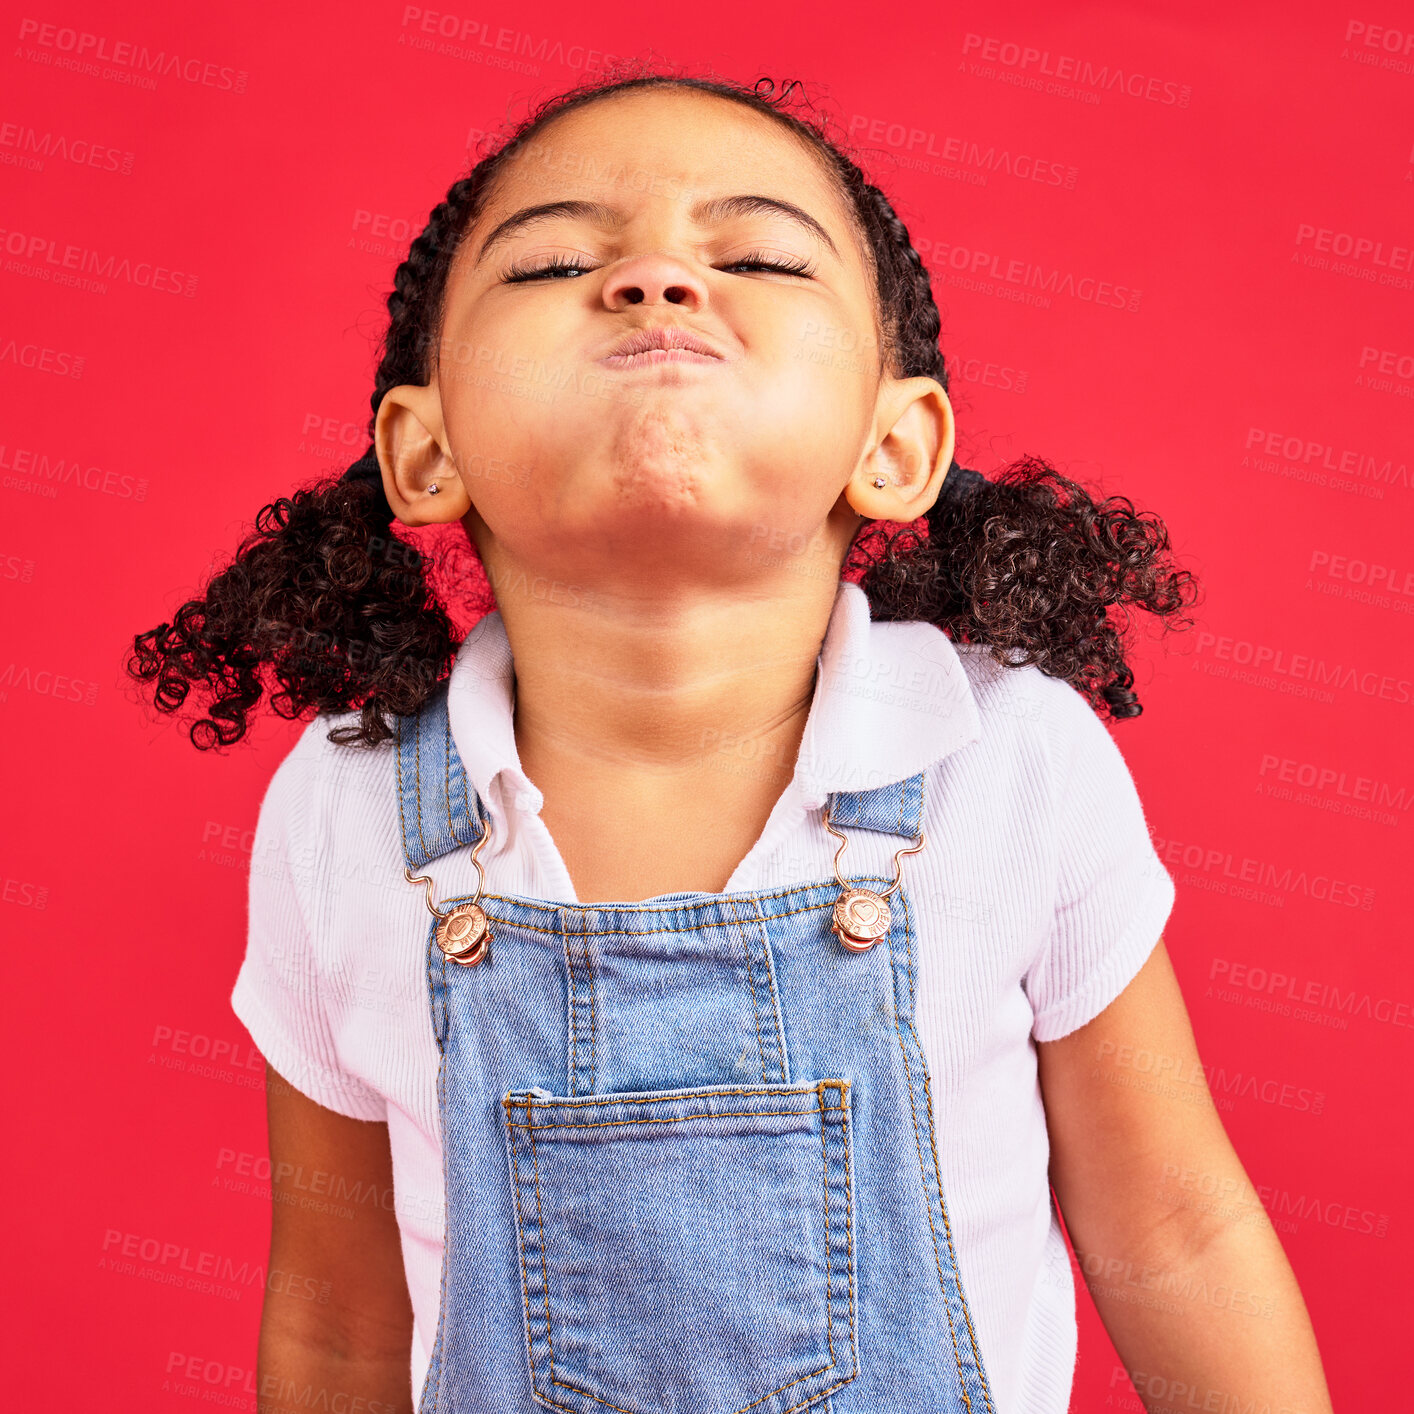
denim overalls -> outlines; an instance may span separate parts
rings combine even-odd
[[[996,1414],[959,1275],[940,1177],[928,1071],[912,1021],[917,942],[906,887],[890,895],[891,931],[865,952],[847,950],[829,927],[839,883],[825,879],[773,891],[668,893],[639,903],[572,904],[484,892],[479,899],[493,933],[486,959],[470,967],[445,958],[430,922],[427,949],[431,1018],[440,1053],[438,1092],[446,1202],[439,1319],[418,1414],[531,1414],[539,1405],[584,1414],[792,1414]],[[445,680],[417,715],[397,719],[398,792],[403,845],[409,871],[481,839],[483,813],[450,735]],[[833,824],[915,840],[921,830],[924,775],[830,798]],[[850,881],[882,892],[893,879],[850,873],[847,849],[840,870]],[[447,910],[470,897],[437,900]]]

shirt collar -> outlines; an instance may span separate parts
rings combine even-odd
[[[980,718],[967,673],[956,650],[942,630],[926,622],[874,622],[866,594],[856,583],[841,579],[819,655],[817,678],[793,780],[804,809],[820,809],[831,792],[868,790],[916,775],[945,755],[981,738]],[[521,769],[513,728],[513,657],[500,613],[494,609],[476,622],[459,647],[450,676],[448,706],[451,733],[473,789],[488,804],[497,776],[507,805],[538,813],[544,797]]]
[[[869,790],[911,777],[953,751],[981,738],[980,717],[965,667],[947,636],[935,625],[922,621],[873,622],[866,593],[853,581],[841,580],[821,651],[816,687],[797,762],[796,777],[805,807],[818,809],[832,792]]]

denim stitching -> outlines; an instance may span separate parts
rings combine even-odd
[[[789,1407],[783,1414],[792,1414],[796,1411],[815,1401],[828,1395],[845,1384],[855,1377],[857,1371],[807,1399]],[[744,1411],[738,1411],[738,1414],[744,1414]]]
[[[548,1275],[545,1269],[545,1243],[543,1223],[543,1208],[541,1203],[537,1157],[535,1167],[535,1178],[537,1197],[537,1222],[540,1240],[545,1287],[546,1313],[546,1333],[551,1355],[550,1382],[603,1404],[624,1414],[635,1414],[635,1411],[628,1410],[565,1381],[557,1379],[553,1372],[553,1346],[550,1334],[548,1296]],[[831,1347],[832,1365],[809,1373],[772,1390],[746,1406],[742,1406],[735,1414],[743,1414],[765,1400],[805,1380],[814,1378],[829,1371],[838,1364]],[[784,1414],[793,1414],[797,1410],[828,1395],[855,1377],[856,1370],[835,1384],[790,1407]],[[524,1124],[518,1124],[509,1118],[511,1101],[507,1098],[503,1100],[503,1105],[506,1109],[508,1122],[512,1127],[530,1130],[551,1127],[579,1127],[577,1126],[558,1126],[536,1125],[528,1121]],[[816,1083],[815,1089],[821,1114],[822,1146],[824,1129],[822,1092],[824,1081]],[[810,1110],[798,1111],[764,1112],[768,1114],[810,1114]],[[830,1253],[827,1240],[826,1250],[827,1262],[827,1289]],[[533,1133],[530,1138],[532,1153],[535,1156]],[[719,1117],[715,1115],[706,1116],[685,1116],[680,1118]],[[827,1324],[831,1317],[827,1300]],[[635,1122],[673,1122],[671,1121],[631,1121]],[[852,1265],[853,1248],[851,1244],[850,1252]],[[600,1100],[599,1104],[612,1103]],[[739,1090],[727,1093],[741,1093]],[[557,1403],[556,1407],[566,1407]],[[749,1114],[755,1112],[743,1112]]]
[[[826,1125],[823,1100],[823,1082],[816,1088],[820,1115],[820,1129],[822,1149],[822,1189],[824,1196],[824,1210],[826,1265],[826,1276],[827,1346],[831,1356],[831,1369],[839,1363],[833,1349],[832,1332],[832,1275],[833,1263],[829,1237],[829,1202],[828,1198],[829,1158],[826,1143]]]
[[[818,1088],[821,1093],[823,1110],[823,1090],[826,1085],[832,1085],[840,1090],[840,1115],[846,1195],[846,1208],[847,1262],[850,1285],[850,1316],[851,1352],[854,1369],[849,1379],[858,1373],[857,1344],[855,1333],[855,1255],[852,1226],[852,1185],[850,1175],[850,1137],[848,1129],[848,1111],[845,1101],[846,1083],[825,1080],[818,1083]]]
[[[923,786],[922,773],[918,773],[914,776],[904,779],[901,783],[898,815],[896,819],[896,826],[892,833],[905,836],[910,833],[905,827],[905,819],[910,813],[910,797],[916,792],[919,797],[919,815],[921,823]],[[842,796],[857,796],[862,792],[831,792],[828,820],[829,825],[837,825],[836,808]],[[856,819],[846,823],[858,828],[865,828]]]
[[[441,995],[441,1008],[442,1022],[446,1022],[447,957],[438,947],[438,963],[440,967],[442,988]],[[445,1037],[447,1026],[439,1025],[437,1038],[439,1050],[445,1053]],[[426,946],[429,952],[434,944],[436,923],[429,925],[429,934]],[[434,1026],[438,1024],[434,1018]]]
[[[451,740],[449,714],[444,710],[441,714],[444,735],[443,744],[444,771],[443,776],[446,829],[449,837],[458,844],[462,843],[455,834],[451,802]]]
[[[850,1378],[858,1374],[858,1361],[855,1306],[856,1284],[856,1257],[853,1239],[852,1219],[853,1203],[851,1172],[851,1137],[848,1128],[849,1116],[842,1089],[840,1103],[843,1147],[843,1157],[846,1191],[846,1213],[847,1259],[850,1287],[850,1321],[852,1370]]]
[[[781,1392],[808,1379],[813,1379],[834,1367],[828,1366],[809,1373],[772,1390],[746,1406],[742,1406],[735,1414],[743,1414],[749,1409]],[[553,1373],[553,1347],[551,1342],[551,1382],[563,1388],[569,1389],[583,1396],[604,1404],[610,1408],[621,1410],[621,1414],[635,1414],[635,1411],[627,1410],[566,1381],[557,1379]],[[798,1409],[831,1391],[826,1389],[791,1408]],[[540,1242],[542,1254],[542,1267],[544,1262],[545,1252],[545,1242],[542,1222],[540,1228]],[[546,1277],[547,1343],[550,1343],[548,1307],[548,1277]],[[538,1162],[536,1168],[537,1208],[540,1211],[540,1202],[538,1168]],[[526,1125],[517,1127],[535,1128],[546,1127],[546,1126]],[[534,1141],[531,1137],[532,1150],[534,1153]],[[832,1389],[840,1387],[837,1383]],[[840,1381],[841,1385],[847,1381]],[[800,1113],[810,1113],[806,1111]]]
[[[993,1409],[982,1360],[963,1287],[950,1227],[943,1190],[932,1109],[930,1080],[925,1066],[923,1075],[931,1146],[938,1189],[939,1201],[954,1279],[967,1327],[987,1409]],[[911,913],[905,896],[904,905],[906,936],[912,937]],[[910,949],[910,987],[912,988],[912,953]],[[911,1013],[909,1026],[918,1040]],[[963,1373],[959,1364],[960,1378]]]
[[[522,907],[533,907],[536,912],[553,914],[573,906],[560,904],[551,904],[541,908],[504,895],[483,893],[448,897],[441,902],[444,908],[474,898],[483,905],[495,900],[520,902]],[[555,936],[563,936],[563,927],[542,927],[496,913],[487,908],[487,917],[492,923],[499,922],[509,928]],[[810,892],[824,887],[839,888],[834,880],[822,880],[814,884],[795,885],[771,894],[752,895],[758,899],[786,897],[795,894]],[[826,911],[833,909],[834,899],[763,916],[773,920],[795,916],[802,913]],[[629,935],[633,937],[648,937],[683,931],[679,928],[666,927],[654,929],[632,930]],[[693,923],[692,930],[697,931],[709,928],[727,928],[735,925],[735,918],[718,921]],[[579,937],[613,936],[625,930],[609,928],[591,930],[573,935]],[[854,882],[887,882],[882,874],[856,876]],[[623,908],[624,912],[672,912],[670,906],[649,910]],[[724,894],[715,897],[735,906],[738,901]],[[581,912],[610,911],[603,908],[584,907]]]
[[[537,1230],[540,1241],[545,1309],[546,1337],[549,1350],[550,1372],[550,1381],[555,1384],[554,1371],[553,1343],[550,1322],[550,1311],[548,1299],[548,1273],[546,1263],[546,1250],[538,1168],[538,1154],[535,1148],[533,1133],[530,1133],[529,1140],[533,1159],[537,1202]],[[534,1129],[529,1122],[531,1102],[527,1101],[527,1129]]]
[[[811,1110],[753,1111],[739,1112],[715,1112],[660,1118],[612,1120],[604,1121],[573,1121],[537,1124],[511,1121],[512,1127],[530,1129],[616,1127],[641,1124],[666,1124],[683,1123],[698,1119],[716,1119],[728,1117],[756,1117],[799,1116],[811,1114]],[[600,1100],[600,1104],[613,1102]]]
[[[772,1091],[799,1094],[803,1099],[814,1093],[816,1082],[804,1087],[790,1085],[778,1086],[767,1083],[750,1087],[734,1087],[711,1090],[693,1090],[688,1093],[651,1096],[626,1100],[623,1095],[609,1099],[599,1096],[582,1099],[565,1098],[548,1101],[542,1100],[542,1105],[558,1109],[626,1102],[634,1105],[689,1100],[726,1095],[768,1094]],[[512,1102],[508,1097],[501,1103],[509,1109]],[[810,1114],[809,1108],[792,1113]],[[711,1117],[711,1112],[704,1112],[707,1117]]]
[[[442,1377],[440,1358],[446,1332],[446,1284],[451,1227],[447,1186],[448,1147],[445,1134],[441,1136],[443,1143],[444,1218],[443,1249],[439,1296],[439,1316],[433,1351],[429,1359],[428,1375],[424,1381],[424,1397],[430,1384],[433,1393],[429,1411],[435,1411],[440,1405],[442,1389]],[[439,1123],[441,1115],[445,1113],[445,1053],[440,1035],[436,1038],[441,1054],[439,1058],[438,1077]],[[432,946],[432,930],[429,926],[427,948]],[[445,984],[445,957],[443,957],[443,971]],[[422,1402],[420,1397],[419,1414]]]
[[[577,1044],[578,1018],[578,995],[574,972],[574,965],[568,936],[561,927],[564,956],[568,975],[568,1026],[569,1036],[568,1081],[567,1088],[570,1094],[576,1093],[578,1074],[578,1048]]]
[[[513,1177],[513,1187],[515,1192],[517,1223],[517,1242],[522,1278],[523,1302],[527,1318],[526,1327],[527,1350],[532,1387],[535,1388],[535,1371],[532,1341],[529,1322],[530,1304],[528,1290],[528,1278],[524,1244],[524,1219],[521,1198],[521,1188],[514,1136],[508,1126],[507,1138]]]
[[[784,1018],[775,973],[774,959],[764,915],[758,907],[756,911],[757,917],[752,920],[752,925],[760,928],[763,941],[763,958],[770,988],[772,1013],[775,1035],[775,1046],[778,1052],[781,1081],[787,1084],[791,1083],[789,1057],[786,1047]]]
[[[448,1179],[450,1145],[443,1133],[444,1223],[442,1265],[439,1298],[439,1314],[438,1329],[430,1362],[434,1381],[433,1400],[430,1409],[432,1414],[440,1407],[443,1387],[443,1374],[440,1358],[446,1333],[447,1313],[447,1273],[450,1262],[450,1251],[452,1240]],[[444,1050],[439,1061],[438,1085],[439,1115],[445,1114],[445,1078],[446,1058]]]
[[[589,983],[590,1017],[591,1034],[590,1039],[589,1077],[591,1094],[597,1089],[598,1068],[597,1063],[597,1009],[594,970],[589,951],[586,932],[580,935],[583,941],[583,956]]]
[[[440,967],[442,985],[438,1007],[433,1019],[437,1042],[440,1050],[444,1049],[446,1035],[449,1029],[447,1002],[448,979],[447,974],[447,955],[438,947],[437,958]],[[436,925],[435,921],[429,928],[427,947],[429,953],[434,945]]]
[[[578,1033],[583,1012],[583,988],[575,977],[570,937],[584,937],[579,933],[567,934],[561,925],[561,933],[570,982],[569,1026],[572,1052],[571,1061],[572,1068],[568,1089],[573,1093],[577,1093],[579,1068]],[[597,1072],[597,1013],[595,1008],[593,971],[586,943],[581,950],[589,980],[590,1012],[590,1048],[588,1081],[590,1094],[595,1092]],[[507,921],[506,927],[517,926]]]
[[[413,756],[414,792],[417,808],[417,835],[424,863],[447,851],[434,852],[428,844],[423,816],[422,791],[424,734],[422,729],[425,719],[420,715],[414,720]],[[408,849],[409,837],[404,806],[405,775],[403,765],[404,717],[395,713],[396,767],[398,786],[398,810],[405,855],[411,853]],[[456,846],[475,843],[475,840],[463,841],[456,835],[453,827],[450,794],[452,741],[448,714],[443,710],[441,715],[444,727],[445,764],[446,834]],[[469,821],[471,816],[467,777],[463,768],[459,773]]]
[[[659,914],[698,907],[690,903],[660,905],[650,908],[633,905],[612,905],[607,909],[601,904],[528,903],[520,896],[480,893],[459,896],[458,901],[477,897],[480,903],[495,900],[516,902],[520,907],[537,913],[554,915],[562,911],[589,913],[606,911],[635,914]],[[795,884],[770,892],[745,891],[739,901],[751,900],[759,903],[766,900],[782,898],[826,887],[839,887],[833,879],[809,884]],[[487,917],[525,931],[558,934],[561,930],[556,927],[543,927],[491,914]],[[834,900],[768,915],[771,919],[790,917],[802,912],[817,911],[832,908]],[[635,931],[632,936],[651,936],[656,933],[679,931],[671,928]],[[721,922],[693,924],[694,929],[698,928],[731,926],[731,919]],[[713,901],[738,902],[734,895],[713,895]],[[584,936],[601,936],[622,930],[607,929],[590,932]],[[863,879],[891,882],[879,874],[858,876]],[[445,906],[452,900],[443,900]]]
[[[808,905],[769,916],[773,918],[782,918],[794,916],[800,913],[828,911],[834,907],[834,899],[817,904]],[[647,937],[681,931],[676,928],[633,930],[632,937]],[[733,920],[693,923],[693,930],[698,931],[709,928],[726,928],[732,926]],[[585,936],[607,936],[623,930],[599,929],[588,932]],[[802,886],[802,890],[818,888],[827,883],[837,888],[833,881],[821,881],[817,884]],[[856,876],[860,879],[880,880],[882,875]],[[510,927],[527,927],[507,919],[503,921]]]
[[[972,1323],[953,1244],[950,1225],[939,1175],[939,1200],[955,1283],[970,1337],[974,1356],[985,1402],[988,1410],[993,1410],[990,1394],[980,1351],[978,1347],[976,1333]],[[932,1133],[931,1093],[927,1075],[925,1070],[924,1081],[927,1098],[930,1130],[930,1138],[932,1142],[935,1171],[939,1168],[935,1137]]]
[[[918,1131],[918,1118],[911,1066],[906,1043],[899,1025],[898,1011],[895,1005],[894,1012],[895,1030],[900,1044],[909,1096],[920,1175],[935,1255],[935,1261],[957,1367],[962,1397],[970,1413],[971,1405],[963,1378],[962,1363],[947,1292],[946,1279],[942,1270],[937,1231],[933,1218],[931,1195],[927,1189],[926,1174]],[[912,987],[912,950],[910,945],[908,952],[910,996]],[[892,933],[886,935],[890,951],[890,963],[894,962]],[[905,939],[911,939],[911,931],[907,925],[908,914],[905,909]]]
[[[444,742],[446,825],[447,834],[454,843],[459,846],[475,843],[475,840],[463,841],[455,833],[451,800],[452,759],[454,747],[450,731],[449,715],[444,708],[441,713],[444,730]],[[465,801],[466,775],[464,769],[460,773]],[[467,805],[468,822],[470,826],[469,801]]]
[[[746,962],[746,969],[753,1002],[754,1021],[758,1043],[758,1052],[761,1068],[761,1080],[766,1081],[766,1064],[761,1027],[759,1005],[756,994],[751,953],[743,930],[741,937],[742,947]],[[740,922],[737,912],[737,901],[731,901],[734,925]]]
[[[411,852],[409,848],[409,833],[406,823],[404,804],[403,741],[403,717],[395,716],[397,746],[396,757],[396,769],[398,780],[398,805],[400,826],[405,856],[409,856]],[[426,840],[422,837],[421,822],[419,818],[418,825],[418,833],[424,856],[427,852]],[[416,770],[416,760],[414,756],[414,770]]]
[[[904,910],[904,934],[907,953],[909,992],[909,1012],[908,1027],[921,1056],[922,1050],[914,1022],[916,1004],[912,916],[906,893],[899,891]],[[970,1414],[972,1404],[969,1396],[947,1289],[947,1282],[940,1266],[939,1271],[945,1310],[948,1318],[958,1372],[960,1393]],[[938,1180],[939,1206],[946,1224],[946,1214],[937,1166],[937,1150],[932,1130],[931,1097],[925,1058],[923,1070],[930,1134],[930,1146],[935,1162],[935,1176]],[[937,1231],[934,1223],[931,1196],[927,1191],[925,1174],[924,1187],[929,1207],[929,1221],[937,1256]],[[960,1293],[960,1285],[953,1250],[949,1242],[950,1266]],[[913,1099],[911,1067],[908,1067],[911,1104]],[[973,1337],[973,1350],[976,1355],[975,1334],[968,1319],[969,1331]],[[917,1143],[917,1112],[914,1108],[915,1138]],[[920,1150],[920,1171],[922,1175],[922,1158]]]
[[[428,846],[424,830],[424,821],[421,790],[423,770],[422,760],[423,750],[423,718],[419,717],[413,745],[414,757],[413,765],[416,812],[419,840],[422,847],[423,854],[429,858],[433,857]]]
[[[611,1409],[619,1410],[621,1414],[636,1414],[636,1411],[628,1410],[589,1392],[581,1389],[564,1381],[557,1380],[553,1382],[564,1388],[572,1390],[583,1397],[593,1399]],[[802,1377],[762,1396],[757,1400],[735,1412],[735,1414],[744,1414],[758,1404],[796,1383],[812,1378],[826,1371],[822,1369]],[[788,1408],[785,1414],[790,1414],[823,1397],[849,1381],[846,1379]],[[556,1408],[570,1408],[568,1406],[549,1400]]]

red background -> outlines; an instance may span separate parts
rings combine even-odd
[[[190,1409],[197,1385],[251,1411],[260,1280],[227,1297],[184,1290],[181,1252],[265,1263],[269,1200],[223,1182],[266,1153],[260,1059],[227,1003],[243,950],[248,846],[265,782],[301,727],[264,716],[248,747],[201,755],[125,683],[121,662],[133,634],[171,616],[269,499],[358,456],[391,273],[483,130],[577,80],[602,54],[656,56],[745,79],[798,77],[858,140],[934,269],[967,461],[987,471],[1026,451],[1163,516],[1205,591],[1195,632],[1141,647],[1136,678],[1145,716],[1115,727],[1180,895],[1166,935],[1207,1066],[1262,1082],[1259,1094],[1216,1091],[1225,1123],[1280,1232],[1310,1308],[1338,1409],[1400,1396],[1408,1367],[1411,1011],[1407,853],[1414,793],[1410,413],[1414,406],[1414,18],[1385,0],[1342,7],[1277,5],[1040,5],[780,13],[732,0],[692,19],[570,7],[447,10],[474,27],[460,53],[440,52],[401,5],[332,6],[83,5],[11,13],[1,72],[0,378],[3,382],[0,702],[12,799],[3,863],[9,1109],[24,1140],[11,1153],[12,1399],[39,1404],[72,1379],[113,1410]],[[1140,1408],[1083,1285],[1075,1409]],[[177,271],[175,292],[119,278],[65,284],[66,247]],[[137,85],[132,67],[74,54],[77,33],[181,55],[186,70]],[[1007,298],[1026,263],[1058,284],[1048,306]],[[163,1245],[157,1261],[108,1265],[129,1233]],[[552,51],[515,69],[493,42],[503,26],[515,42]],[[1041,68],[1080,74],[1057,92]]]

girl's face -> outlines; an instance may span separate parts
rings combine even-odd
[[[465,235],[449,277],[436,372],[421,408],[429,456],[450,458],[472,507],[463,518],[491,577],[528,570],[593,587],[749,583],[817,563],[837,568],[860,521],[843,490],[899,417],[924,435],[884,449],[921,491],[951,457],[951,421],[940,385],[921,379],[937,397],[898,396],[899,383],[881,373],[870,272],[842,200],[812,154],[780,125],[740,105],[687,90],[659,90],[599,100],[554,120],[499,174],[486,209]],[[697,335],[716,355],[683,363],[655,354],[605,362],[628,335],[665,329]]]

